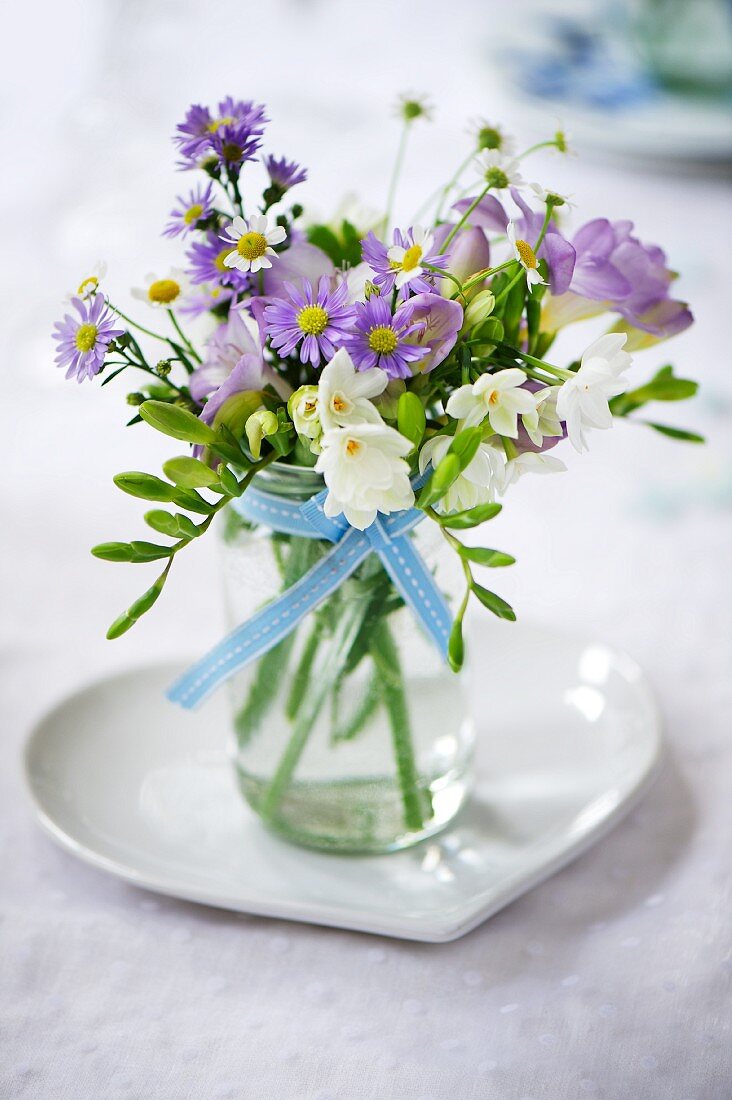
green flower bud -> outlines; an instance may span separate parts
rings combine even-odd
[[[169,360],[162,359],[156,364],[155,371],[157,375],[164,378],[170,374],[172,366]]]
[[[246,422],[245,429],[251,453],[254,458],[259,459],[261,452],[261,445],[263,438],[269,435],[273,435],[278,431],[279,425],[277,416],[272,412],[261,408],[252,414]]]
[[[470,331],[484,321],[493,311],[495,304],[495,298],[490,290],[484,289],[477,294],[470,302],[465,310],[463,326],[463,331]]]
[[[144,393],[138,392],[132,392],[127,394],[126,401],[129,406],[137,407],[144,403],[147,399]]]
[[[291,395],[288,401],[288,413],[299,436],[303,437],[311,441],[311,450],[314,454],[319,452],[319,440],[322,434],[322,428],[319,417],[318,400],[318,387],[314,385],[307,385],[301,387]],[[314,449],[313,444],[318,444],[318,450]]]

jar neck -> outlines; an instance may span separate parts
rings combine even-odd
[[[252,482],[252,486],[261,491],[288,499],[301,500],[306,500],[317,494],[325,487],[322,476],[311,467],[296,466],[278,462],[274,462],[257,473]]]

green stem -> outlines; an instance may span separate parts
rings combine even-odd
[[[383,620],[374,626],[370,640],[370,652],[379,676],[380,691],[389,717],[399,782],[402,797],[405,824],[410,832],[417,832],[423,828],[425,819],[423,804],[424,790],[420,784],[420,779],[415,759],[408,712],[398,651],[387,623]]]
[[[489,183],[474,199],[461,218],[452,229],[445,240],[442,245],[442,249],[445,250],[468,219],[470,215],[486,195],[491,188]]]
[[[285,711],[287,718],[292,722],[296,717],[307,691],[323,627],[322,618],[316,615],[311,632],[306,640],[297,668],[293,677],[290,691],[286,702]]]
[[[407,141],[410,128],[410,121],[405,121],[401,134],[398,148],[387,195],[385,213],[383,221],[383,233],[386,234],[390,224],[393,206],[398,182],[402,168],[407,145]]]
[[[199,363],[202,361],[200,356],[188,338],[183,331],[172,309],[166,310],[174,327],[186,346],[192,357]]]
[[[474,158],[476,154],[475,149],[471,151],[447,183],[442,190],[435,214],[435,222],[439,222],[445,202],[449,193],[458,182],[463,173]]]
[[[109,306],[118,316],[131,325],[147,335],[162,342],[170,343],[168,338],[147,328],[135,321],[123,312],[110,301],[108,301]]]
[[[259,811],[264,820],[272,821],[276,815],[285,792],[290,783],[308,739],[313,730],[319,714],[340,676],[348,656],[350,648],[360,628],[364,610],[364,601],[351,603],[344,611],[333,637],[328,661],[324,663],[321,673],[313,682],[312,689],[307,695],[301,708],[291,736],[280,762],[262,798]]]

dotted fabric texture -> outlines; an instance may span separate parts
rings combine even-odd
[[[429,946],[241,916],[154,897],[74,861],[40,833],[22,788],[19,761],[24,732],[44,708],[91,677],[166,656],[197,657],[222,635],[214,546],[204,541],[177,563],[170,587],[150,617],[114,644],[103,642],[105,627],[142,589],[150,570],[95,561],[87,548],[107,538],[144,537],[140,504],[113,490],[111,475],[121,469],[156,469],[176,450],[153,431],[123,428],[125,382],[105,388],[67,383],[53,367],[49,334],[62,297],[102,257],[121,308],[131,305],[125,288],[181,259],[159,235],[175,196],[193,181],[175,173],[169,135],[189,101],[210,102],[229,92],[267,101],[273,121],[268,148],[309,165],[312,175],[301,196],[325,212],[352,186],[374,205],[382,201],[397,136],[388,105],[404,87],[425,88],[439,107],[433,127],[415,130],[398,206],[405,224],[432,185],[424,166],[437,153],[447,170],[464,156],[464,116],[479,113],[537,140],[491,70],[490,53],[511,14],[494,2],[396,4],[375,0],[357,21],[354,6],[329,0],[266,3],[117,0],[57,5],[47,0],[7,13],[19,43],[33,43],[33,65],[19,44],[0,75],[24,109],[4,119],[13,153],[3,178],[3,264],[14,293],[0,298],[0,365],[9,397],[0,403],[5,472],[0,480],[0,637],[2,732],[0,740],[0,1097],[15,1100],[572,1100],[727,1100],[732,1094],[730,1018],[730,824],[732,596],[728,569],[732,536],[732,386],[729,369],[729,191],[725,181],[583,159],[535,161],[530,176],[577,198],[580,222],[593,216],[634,217],[643,238],[664,243],[699,325],[676,341],[639,355],[634,375],[640,382],[669,359],[706,386],[694,405],[654,409],[656,418],[705,431],[711,444],[695,450],[627,425],[592,434],[587,456],[562,448],[568,474],[522,480],[482,541],[517,555],[518,565],[501,572],[499,590],[523,617],[596,637],[627,650],[647,668],[665,713],[669,752],[656,786],[625,822],[572,865],[455,944]],[[43,150],[43,171],[21,172]]]

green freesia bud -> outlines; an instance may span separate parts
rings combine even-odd
[[[246,422],[245,429],[251,453],[256,460],[260,457],[262,440],[267,436],[273,435],[278,431],[279,425],[277,416],[272,412],[261,408],[250,415]]]
[[[132,392],[127,394],[126,401],[128,405],[135,407],[140,406],[146,399],[145,395],[140,392]]]
[[[244,433],[246,422],[251,415],[261,408],[264,395],[261,391],[252,390],[234,394],[224,402],[216,414],[213,426],[215,430],[223,425],[239,440]]]
[[[486,289],[477,294],[470,302],[465,310],[463,326],[463,331],[470,331],[482,323],[493,311],[495,304],[495,298],[491,291]]]
[[[406,382],[402,379],[391,379],[385,390],[373,400],[383,418],[387,420],[396,420],[398,415],[398,409],[399,399],[406,390]]]
[[[318,404],[318,387],[314,385],[307,385],[301,387],[292,394],[288,401],[288,412],[298,435],[311,441],[310,448],[313,453],[320,453],[319,441],[322,434],[322,426],[320,422]]]

